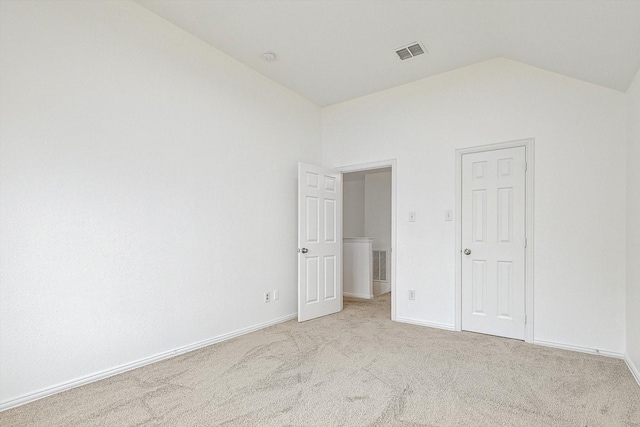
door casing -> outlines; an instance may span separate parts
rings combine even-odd
[[[456,282],[455,287],[456,302],[455,307],[455,331],[462,331],[462,209],[462,156],[465,154],[483,152],[516,147],[525,147],[527,167],[525,174],[525,235],[527,244],[525,250],[525,312],[526,316],[525,331],[525,342],[532,343],[534,339],[534,267],[534,148],[535,142],[533,138],[525,139],[460,149],[456,150],[456,201],[455,218],[456,222],[455,277]]]

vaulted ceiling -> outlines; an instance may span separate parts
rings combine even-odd
[[[293,91],[321,106],[334,104],[495,57],[505,57],[544,69],[620,91],[626,91],[640,67],[640,0],[596,1],[491,0],[427,1],[373,0],[135,0],[141,5]],[[423,43],[429,53],[402,62],[394,50],[416,41]],[[278,59],[267,63],[261,56],[266,52],[274,52]]]

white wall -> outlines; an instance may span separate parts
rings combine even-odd
[[[49,387],[169,350],[296,313],[296,162],[321,163],[321,109],[129,1],[4,2],[0,3],[0,112],[2,119],[0,134],[0,264],[0,403]],[[262,303],[263,291],[279,288],[280,300]]]
[[[343,233],[344,237],[365,237],[365,216],[364,212],[365,206],[365,181],[364,176],[358,175],[357,179],[349,178],[349,174],[345,174],[343,181]]]
[[[343,245],[343,295],[348,297],[363,298],[369,299],[373,297],[372,268],[372,243],[370,238],[359,237],[361,238],[345,238]]]
[[[387,252],[385,264],[387,280],[374,282],[374,294],[377,295],[390,291],[391,265],[391,171],[384,172],[368,173],[365,177],[365,235],[374,238],[373,245],[373,250],[383,250]]]
[[[374,249],[389,249],[391,244],[391,172],[386,170],[380,172],[374,171],[346,173],[344,177],[344,203],[343,207],[344,237],[375,237]]]
[[[397,317],[450,326],[454,325],[455,301],[455,223],[444,221],[444,211],[455,209],[455,149],[532,137],[536,143],[535,189],[535,339],[618,353],[624,353],[625,303],[625,216],[625,143],[626,137],[625,94],[548,72],[509,60],[498,58],[323,109],[323,149],[325,165],[337,167],[397,158],[397,270]],[[416,289],[416,301],[408,301],[406,295],[409,288]],[[417,222],[408,223],[408,211],[417,211]]]
[[[373,250],[389,250],[391,246],[391,172],[378,172],[376,173],[370,173],[365,175],[365,207],[364,212],[365,232],[365,236],[374,238],[373,245]]]
[[[627,179],[627,199],[626,224],[627,228],[626,253],[626,329],[626,341],[628,361],[634,366],[636,377],[640,383],[640,234],[640,88],[640,70],[628,92],[628,112]]]

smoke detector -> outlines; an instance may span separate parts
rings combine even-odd
[[[273,62],[276,60],[276,56],[275,53],[271,52],[267,52],[262,55],[264,61],[269,62]]]
[[[396,49],[396,53],[401,60],[409,59],[427,52],[420,42],[414,42],[409,45]]]

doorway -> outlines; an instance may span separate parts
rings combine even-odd
[[[343,249],[343,276],[344,296],[368,299],[391,293],[391,319],[395,320],[395,256],[393,252],[395,237],[395,160],[389,161],[339,168],[343,173],[343,234],[344,238]]]
[[[529,139],[460,150],[456,152],[456,311],[456,331],[464,330],[524,340],[528,342],[533,342],[533,139]]]

